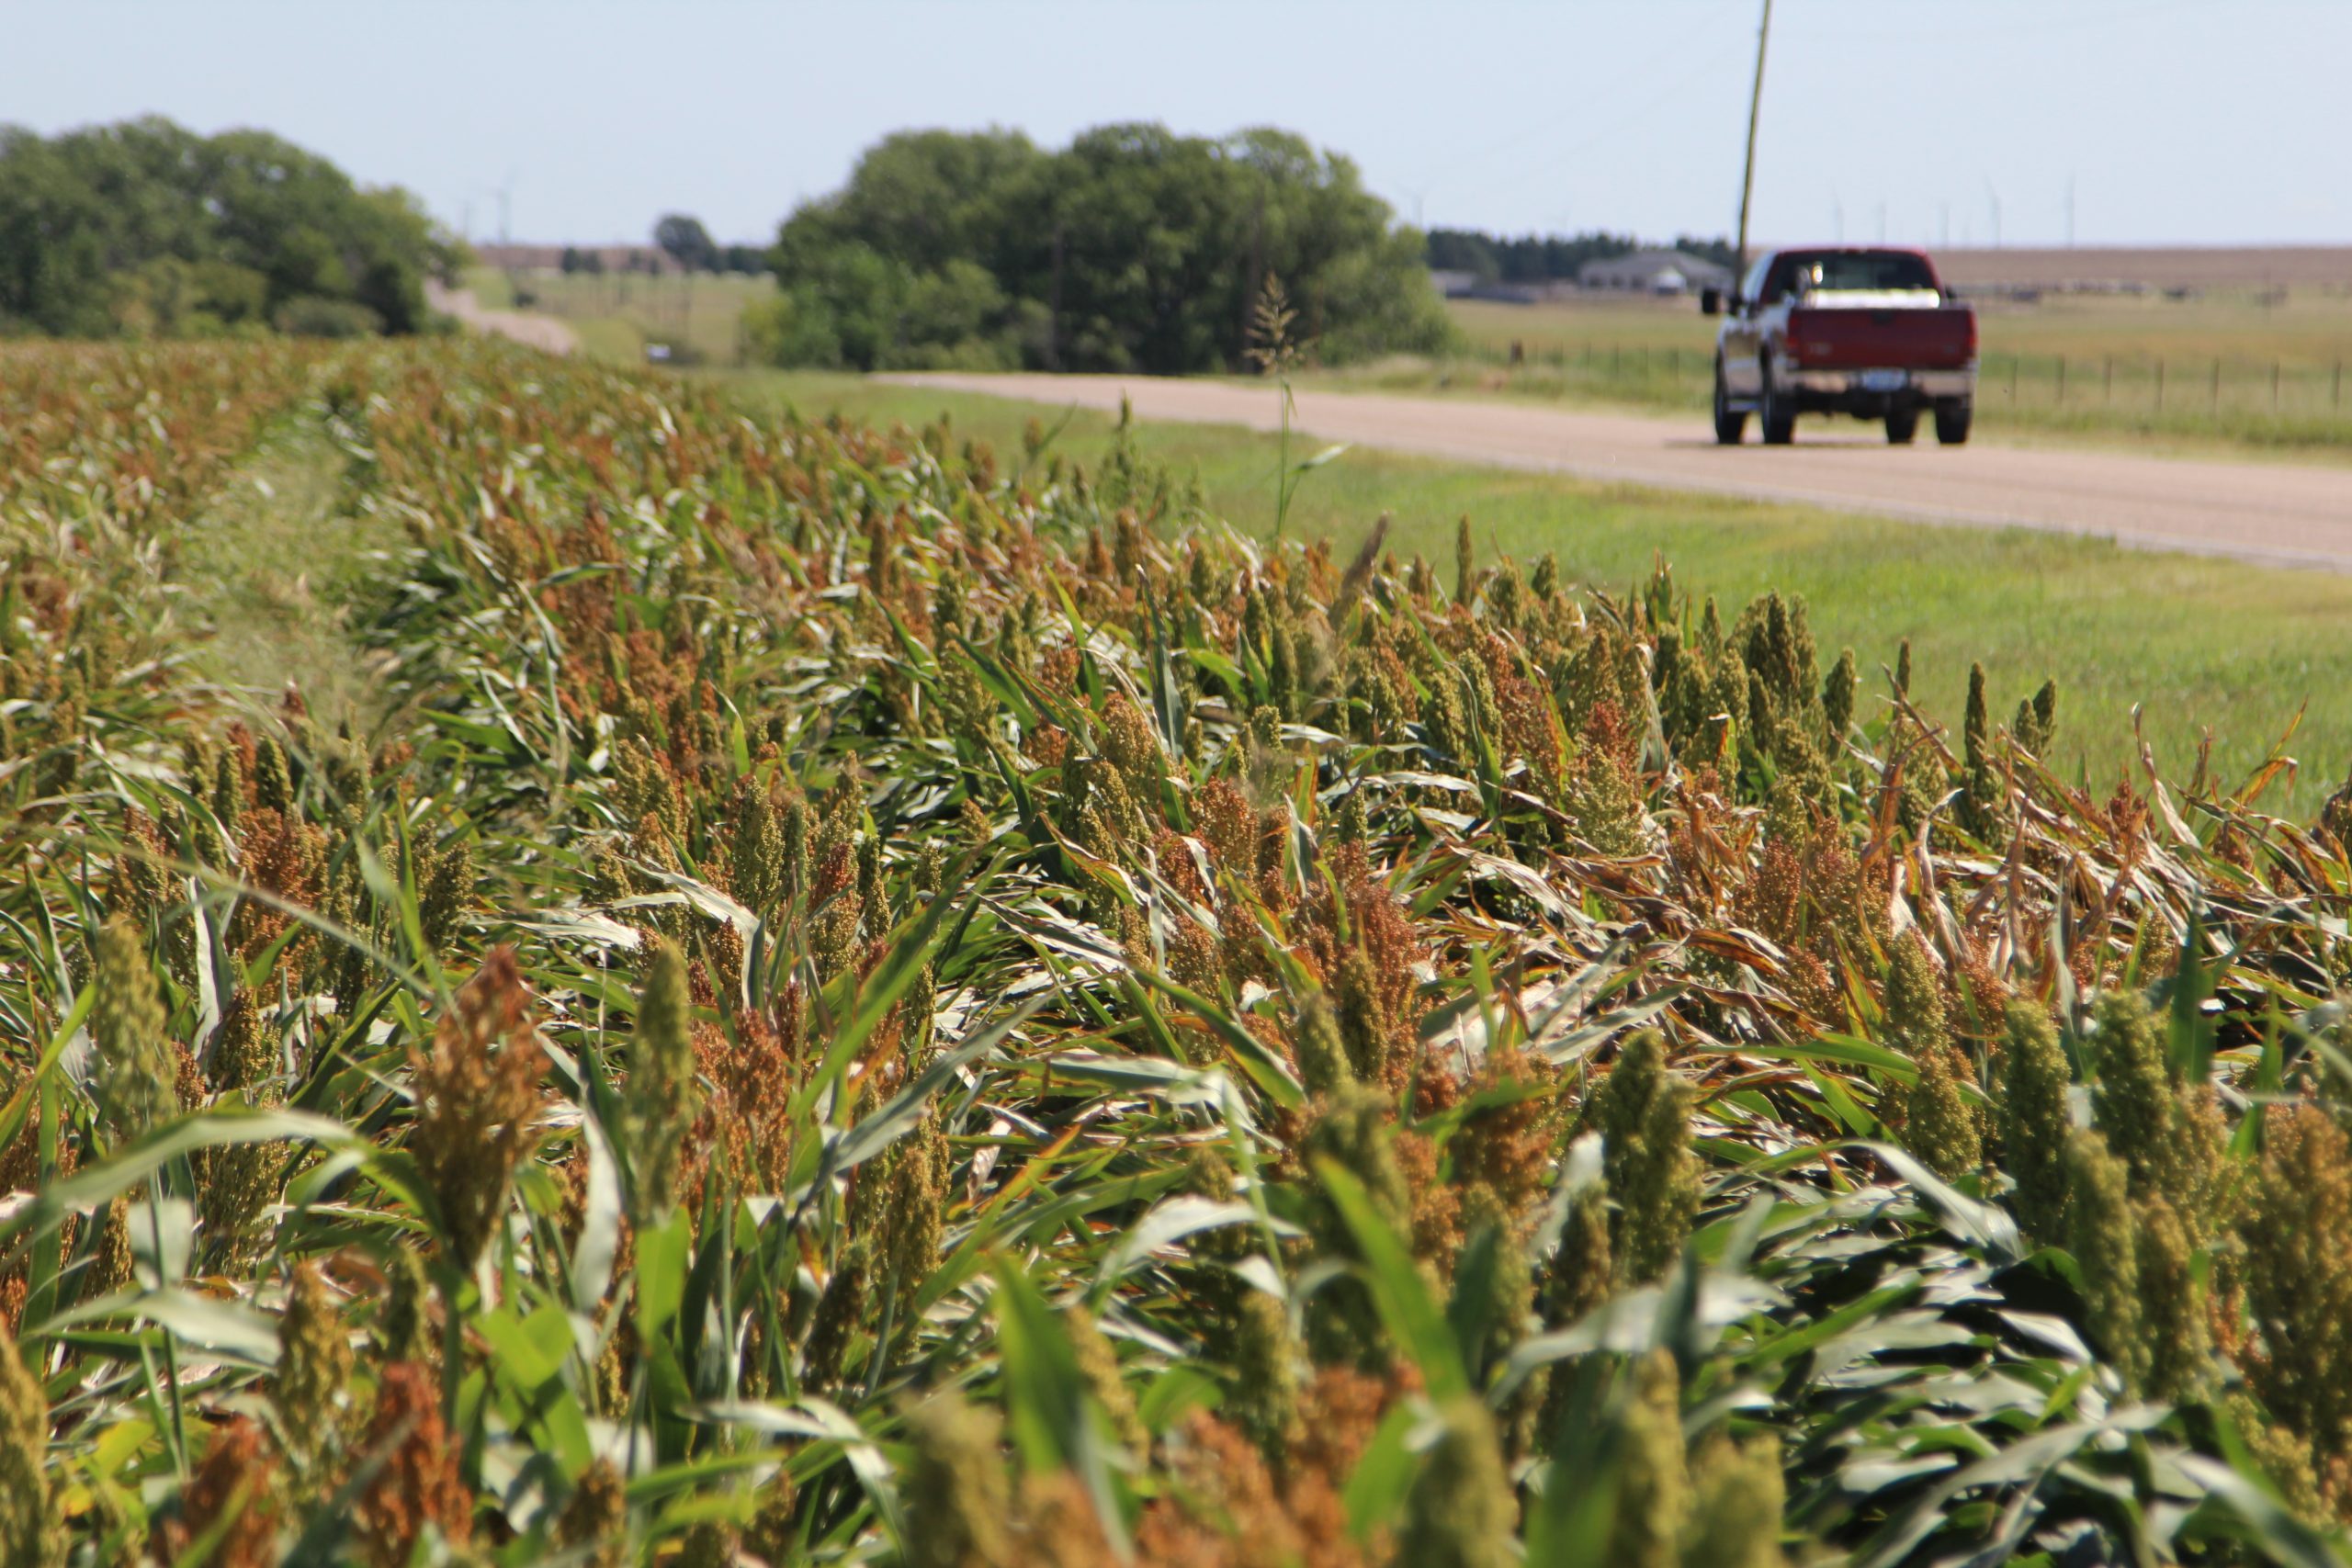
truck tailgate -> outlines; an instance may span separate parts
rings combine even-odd
[[[1976,335],[1973,309],[1960,305],[1931,308],[1838,308],[1800,306],[1791,311],[1784,335],[1784,349],[1792,365],[1809,369],[1861,369],[1878,367],[1915,369],[1955,369],[1975,358]]]

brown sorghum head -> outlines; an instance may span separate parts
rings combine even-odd
[[[403,1568],[429,1529],[454,1546],[470,1540],[472,1495],[464,1482],[443,1419],[438,1382],[426,1369],[413,1363],[396,1363],[385,1369],[379,1382],[375,1409],[354,1451],[386,1458],[352,1508],[356,1536],[372,1568]]]
[[[278,1536],[280,1495],[266,1435],[254,1420],[234,1416],[212,1432],[203,1458],[181,1495],[177,1512],[161,1526],[156,1543],[165,1561],[178,1562],[198,1541],[220,1530],[203,1562],[223,1568],[270,1568],[281,1561]]]
[[[553,1541],[559,1548],[580,1554],[575,1560],[595,1568],[618,1568],[628,1560],[628,1515],[623,1476],[607,1459],[594,1459],[580,1475],[555,1522]]]
[[[456,1268],[469,1272],[503,1221],[514,1170],[528,1156],[537,1137],[545,1056],[537,1033],[532,998],[510,948],[493,949],[478,973],[458,991],[454,1007],[440,1019],[429,1051],[410,1053],[415,1111],[407,1145],[441,1211],[442,1239]]]

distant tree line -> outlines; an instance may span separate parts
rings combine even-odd
[[[1594,231],[1573,235],[1530,235],[1508,238],[1471,230],[1439,228],[1429,231],[1426,245],[1427,264],[1431,269],[1467,272],[1487,282],[1539,283],[1574,279],[1586,263],[1623,255],[1644,247],[1633,235]],[[1727,239],[1678,236],[1668,247],[1730,267],[1735,265],[1734,247]]]
[[[237,130],[207,138],[157,117],[43,137],[20,128],[0,128],[0,334],[34,333],[73,336],[182,335],[262,330],[331,336],[414,333],[429,324],[424,286],[428,276],[453,276],[462,254],[403,189],[360,187],[331,162],[267,132]]]
[[[669,214],[656,223],[652,236],[656,246],[686,272],[759,274],[767,271],[768,260],[765,248],[746,244],[718,244],[699,220],[684,214]],[[603,275],[607,269],[604,249],[565,245],[560,256],[560,270],[565,274]],[[630,248],[624,254],[619,270],[630,273],[653,273],[660,269],[652,253]]]
[[[1363,186],[1353,162],[1277,130],[1253,130],[1219,140],[1179,135],[1155,124],[1102,126],[1051,152],[1010,130],[901,132],[868,150],[843,190],[803,205],[783,223],[769,258],[781,289],[750,321],[755,348],[773,363],[870,369],[944,366],[1182,373],[1244,368],[1253,305],[1269,276],[1278,276],[1297,313],[1296,329],[1325,360],[1440,346],[1449,329],[1424,272],[1421,240]]]

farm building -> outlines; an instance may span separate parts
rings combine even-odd
[[[1587,263],[1579,269],[1578,282],[1584,289],[1680,295],[1706,288],[1728,288],[1732,276],[1727,269],[1709,261],[1679,251],[1647,250]]]

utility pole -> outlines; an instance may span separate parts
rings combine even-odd
[[[1735,286],[1747,272],[1749,224],[1757,135],[1772,0],[1764,0],[1752,89],[1737,233]]]

